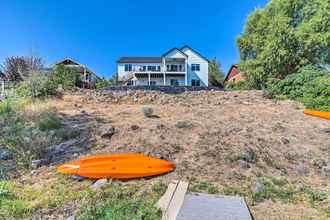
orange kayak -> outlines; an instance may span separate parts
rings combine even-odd
[[[66,174],[72,174],[90,178],[95,179],[107,178],[124,179],[129,179],[142,177],[153,176],[162,174],[167,173],[173,170],[175,166],[173,163],[163,160],[135,153],[130,153],[128,154],[120,154],[106,155],[94,156],[86,157],[78,161],[74,161],[69,163],[64,164],[58,167],[58,172]]]
[[[308,109],[305,109],[304,112],[304,114],[313,116],[321,118],[330,120],[330,112],[324,112],[316,111]]]

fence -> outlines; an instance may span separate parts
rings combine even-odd
[[[0,98],[4,98],[9,95],[13,93],[13,86],[14,86],[12,82],[4,81],[5,80],[0,80]]]
[[[98,90],[105,93],[109,92],[122,91],[132,91],[136,90],[153,91],[159,91],[164,93],[177,94],[185,92],[194,91],[222,91],[223,89],[224,88],[215,87],[209,86],[211,87],[202,87],[184,86],[112,86],[104,88]]]

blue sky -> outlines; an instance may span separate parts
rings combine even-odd
[[[226,73],[231,64],[238,61],[239,55],[235,42],[237,37],[242,31],[248,15],[257,7],[263,7],[268,0],[233,0],[229,1],[217,0],[168,0],[164,1],[152,0],[121,0],[117,1],[103,0],[28,0],[1,0],[0,5],[1,10],[0,19],[0,63],[6,56],[36,54],[42,57],[48,65],[66,57],[71,57],[89,67],[101,76],[109,77],[116,72],[116,60],[121,56],[158,56],[173,47],[178,47],[187,44],[209,58],[217,57],[223,69]]]

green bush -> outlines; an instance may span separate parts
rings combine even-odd
[[[241,81],[235,82],[229,82],[225,84],[225,89],[228,90],[249,90],[253,88],[253,86],[252,88],[248,81],[242,80]]]
[[[78,72],[71,68],[66,67],[62,65],[59,65],[55,67],[54,72],[52,77],[55,84],[55,85],[60,86],[64,89],[67,90],[71,90],[75,88],[76,87],[82,87],[83,81],[82,75],[78,73]]]
[[[44,72],[34,72],[27,80],[26,82],[29,88],[28,95],[32,97],[41,97],[52,96],[56,95],[56,91],[57,87],[56,85],[49,74]]]
[[[108,87],[114,85],[114,84],[113,80],[108,80],[104,78],[103,78],[99,80],[97,80],[96,85],[96,89],[99,89]]]
[[[273,97],[284,96],[288,98],[300,101],[306,105],[306,107],[318,110],[325,111],[330,111],[330,73],[326,70],[322,68],[309,65],[300,69],[297,73],[289,74],[285,79],[281,80],[269,80],[267,87],[267,93]]]
[[[38,126],[41,131],[44,131],[58,129],[61,127],[61,121],[59,117],[53,112],[45,112],[40,115],[40,120],[39,118]]]

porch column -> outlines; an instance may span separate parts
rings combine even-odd
[[[185,79],[185,86],[188,86],[188,67],[187,58],[185,61],[185,68],[186,72]]]
[[[185,86],[188,86],[188,68],[187,59],[185,59]]]
[[[148,73],[148,84],[150,87],[151,77],[150,75],[152,74]]]
[[[164,87],[166,84],[166,73],[165,72],[163,73],[164,79]]]

